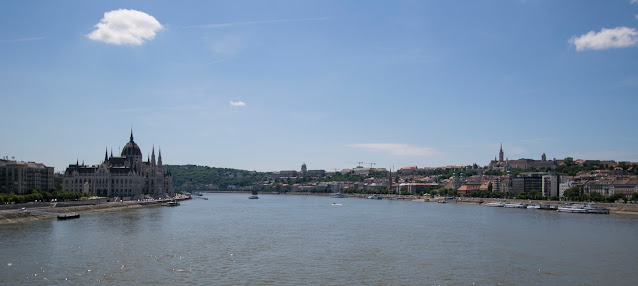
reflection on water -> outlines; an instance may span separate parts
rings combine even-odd
[[[259,200],[248,200],[245,194],[208,194],[209,200],[191,200],[175,208],[152,207],[94,214],[83,214],[81,219],[65,221],[47,220],[0,226],[1,247],[0,282],[11,285],[68,281],[77,284],[104,282],[116,284],[175,284],[198,285],[272,284],[279,285],[315,284],[326,285],[360,284],[389,285],[435,285],[478,284],[527,285],[532,284],[629,285],[637,279],[635,240],[638,235],[638,218],[632,216],[564,214],[550,211],[490,208],[482,206],[355,199],[332,199],[321,197],[261,195]],[[343,206],[332,206],[333,200],[338,200]]]

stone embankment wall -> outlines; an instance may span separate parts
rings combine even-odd
[[[137,202],[112,202],[108,203],[94,204],[72,206],[66,205],[60,207],[56,206],[42,207],[33,207],[22,209],[13,208],[13,209],[0,211],[0,224],[9,223],[15,223],[57,217],[58,214],[79,213],[91,213],[109,211],[131,208],[137,208],[149,205],[155,206],[159,206],[159,203],[150,204]]]

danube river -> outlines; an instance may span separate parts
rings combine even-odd
[[[263,195],[257,200],[248,200],[248,194],[206,194],[207,200],[196,199],[184,202],[178,207],[152,207],[105,213],[83,214],[80,219],[59,221],[53,219],[0,225],[0,285],[53,284],[86,285],[97,283],[111,284],[218,285],[339,285],[354,284],[377,285],[634,285],[638,279],[638,216],[618,215],[572,214],[538,210],[491,208],[486,206],[361,199],[335,199],[326,197]]]

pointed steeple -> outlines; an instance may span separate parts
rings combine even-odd
[[[499,161],[502,162],[503,162],[504,153],[502,147],[502,141],[501,144],[499,154]]]
[[[113,157],[113,150],[111,147],[111,153],[110,157]]]
[[[130,141],[133,142],[133,134],[132,129],[131,127]]]
[[[154,146],[153,146],[151,158],[151,165],[154,166],[156,165],[155,154],[154,150]]]
[[[161,149],[162,148],[159,148],[158,160],[158,164],[161,168],[162,164]]]
[[[107,162],[108,160],[108,147],[107,149],[106,147],[105,154],[104,162]]]

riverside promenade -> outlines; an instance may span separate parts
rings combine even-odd
[[[16,204],[0,206],[0,224],[4,224],[17,223],[43,219],[48,219],[55,218],[61,214],[66,214],[75,213],[79,214],[90,213],[95,213],[145,207],[152,207],[159,206],[163,203],[174,200],[179,201],[191,199],[191,196],[179,195],[174,198],[160,200],[120,201],[108,202],[104,199],[92,200],[85,200],[65,202],[40,203],[36,204],[32,203]]]
[[[435,196],[434,198],[427,196],[408,195],[386,194],[379,195],[374,195],[386,200],[397,200],[421,202],[431,202],[435,203],[443,200],[447,203],[451,203],[477,205],[483,205],[490,202],[516,203],[531,204],[556,205],[558,206],[582,203],[584,202],[570,201],[529,200],[515,199],[487,198],[459,197],[443,197]],[[610,203],[595,202],[596,205],[609,209],[611,214],[619,214],[638,215],[638,204]],[[297,192],[280,193],[283,195],[301,195],[324,196],[329,196],[331,193],[319,193]],[[365,199],[372,195],[369,194],[347,193],[344,196],[351,198],[358,198]]]

